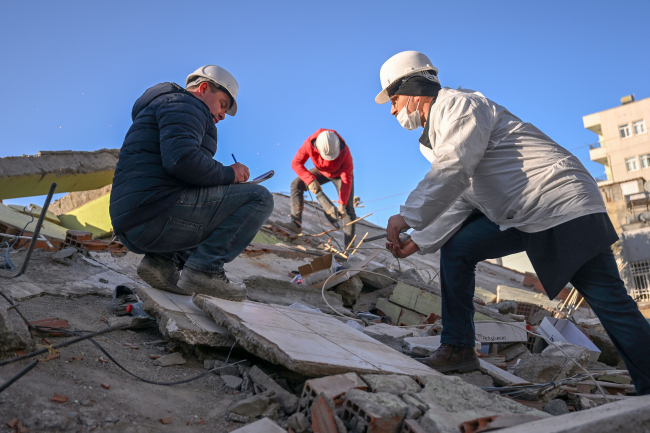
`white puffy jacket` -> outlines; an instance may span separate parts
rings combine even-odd
[[[400,208],[400,213],[408,224],[415,229],[411,236],[420,249],[420,254],[435,252],[456,232],[473,209],[477,208],[503,230],[514,227],[528,233],[538,232],[582,216],[606,211],[602,196],[594,179],[575,156],[552,140],[533,125],[522,121],[503,107],[486,98],[480,92],[443,88],[440,92],[429,114],[429,138],[433,150],[421,145],[422,152],[431,162],[431,169]]]

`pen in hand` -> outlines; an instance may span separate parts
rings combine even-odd
[[[237,163],[237,161],[234,155],[235,154],[231,154],[232,157],[235,163]]]

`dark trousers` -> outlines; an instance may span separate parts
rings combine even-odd
[[[292,219],[300,224],[302,223],[302,215],[304,207],[304,194],[308,189],[307,185],[298,177],[291,183],[291,215]],[[347,214],[339,223],[344,225],[356,219],[355,209],[353,204],[354,196],[354,181],[352,185],[349,198],[345,208]],[[331,182],[335,185],[337,192],[340,193],[342,182],[340,178],[330,178],[326,177],[315,168],[308,170],[313,174],[321,185]],[[344,249],[352,240],[355,233],[355,225],[353,224],[344,228]]]
[[[174,205],[153,219],[133,228],[117,236],[128,249],[137,253],[154,253],[173,259],[180,267],[187,266],[195,270],[209,273],[222,272],[224,264],[233,261],[249,244],[272,212],[274,205],[273,197],[264,186],[252,184],[233,184],[219,186],[187,188]]]
[[[474,310],[473,298],[475,287],[475,269],[478,262],[486,259],[497,258],[524,251],[522,238],[525,234],[516,229],[501,231],[497,225],[481,214],[477,216],[473,214],[465,222],[459,231],[453,235],[441,249],[440,274],[442,293],[442,317],[443,327],[441,343],[473,348],[475,339],[473,318]],[[636,303],[628,294],[620,277],[615,259],[611,250],[607,248],[579,268],[570,281],[597,315],[625,363],[639,395],[650,394],[650,325],[640,312]]]

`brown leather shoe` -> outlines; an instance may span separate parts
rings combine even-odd
[[[415,358],[420,362],[442,373],[457,371],[462,373],[479,369],[480,364],[478,356],[474,347],[462,347],[446,344],[442,344],[429,358]]]

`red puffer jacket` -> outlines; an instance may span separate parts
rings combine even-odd
[[[338,203],[346,205],[350,197],[353,175],[353,160],[348,147],[340,135],[335,130],[328,130],[335,133],[339,138],[341,143],[341,147],[339,155],[336,159],[329,161],[323,159],[314,145],[314,141],[319,134],[329,129],[320,129],[305,140],[305,141],[294,157],[291,166],[303,182],[307,185],[316,180],[315,176],[306,169],[305,163],[310,157],[314,165],[325,177],[332,179],[340,178],[342,182]]]

